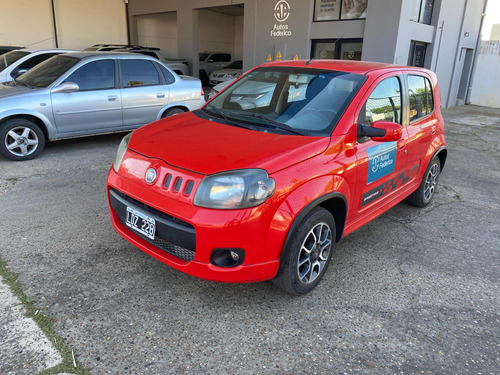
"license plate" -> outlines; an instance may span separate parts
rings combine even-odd
[[[151,239],[154,239],[156,227],[155,220],[139,211],[132,209],[134,208],[127,207],[126,225],[132,229],[145,236]]]

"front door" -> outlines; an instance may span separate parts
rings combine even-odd
[[[72,82],[78,84],[80,91],[68,93],[60,92],[51,94],[52,105],[57,129],[59,136],[86,134],[96,132],[105,132],[122,129],[122,112],[120,91],[117,87],[115,80],[115,63],[113,59],[108,59],[90,62],[78,68],[62,82]]]
[[[416,172],[407,170],[406,131],[404,128],[403,135],[399,141],[389,142],[376,142],[369,138],[358,138],[357,151],[357,179],[354,206],[351,212],[353,220],[358,220],[376,214],[376,209],[382,205],[404,186],[409,174]],[[358,117],[358,123],[370,125],[377,121],[382,120],[403,124],[402,103],[402,84],[400,76],[385,76],[373,85],[373,89],[361,108]]]

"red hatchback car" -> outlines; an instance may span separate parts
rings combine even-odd
[[[168,265],[196,277],[223,282],[254,282],[271,279],[282,289],[296,295],[307,293],[320,282],[332,257],[336,242],[405,199],[412,204],[423,208],[432,200],[447,154],[436,74],[424,69],[378,63],[313,60],[267,63],[253,69],[225,89],[199,110],[174,116],[145,126],[124,137],[108,175],[108,193],[112,224],[118,233],[137,247]]]

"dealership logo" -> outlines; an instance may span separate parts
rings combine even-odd
[[[290,14],[290,6],[287,1],[283,0],[279,0],[276,4],[274,8],[274,15],[275,19],[279,22],[283,22],[287,20]]]

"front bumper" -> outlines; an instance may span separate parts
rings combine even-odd
[[[176,269],[199,278],[223,282],[256,282],[275,278],[279,265],[279,258],[292,218],[286,213],[266,204],[254,208],[238,210],[217,210],[195,207],[186,197],[170,196],[162,186],[162,178],[166,173],[163,168],[174,174],[186,174],[186,171],[177,170],[155,159],[154,163],[160,171],[158,179],[159,183],[151,186],[142,181],[121,173],[117,173],[111,168],[108,174],[108,195],[112,225],[119,234],[135,246],[164,263]],[[123,222],[123,205],[130,205],[144,211],[149,215],[157,213],[163,214],[167,221],[165,229],[168,233],[169,222],[177,224],[169,228],[178,228],[165,235],[158,232],[172,247],[149,239],[129,229]],[[245,252],[244,264],[231,268],[218,267],[210,263],[210,255],[215,248],[242,248]],[[121,205],[116,203],[116,195],[123,197]],[[195,182],[193,196],[199,182]]]

